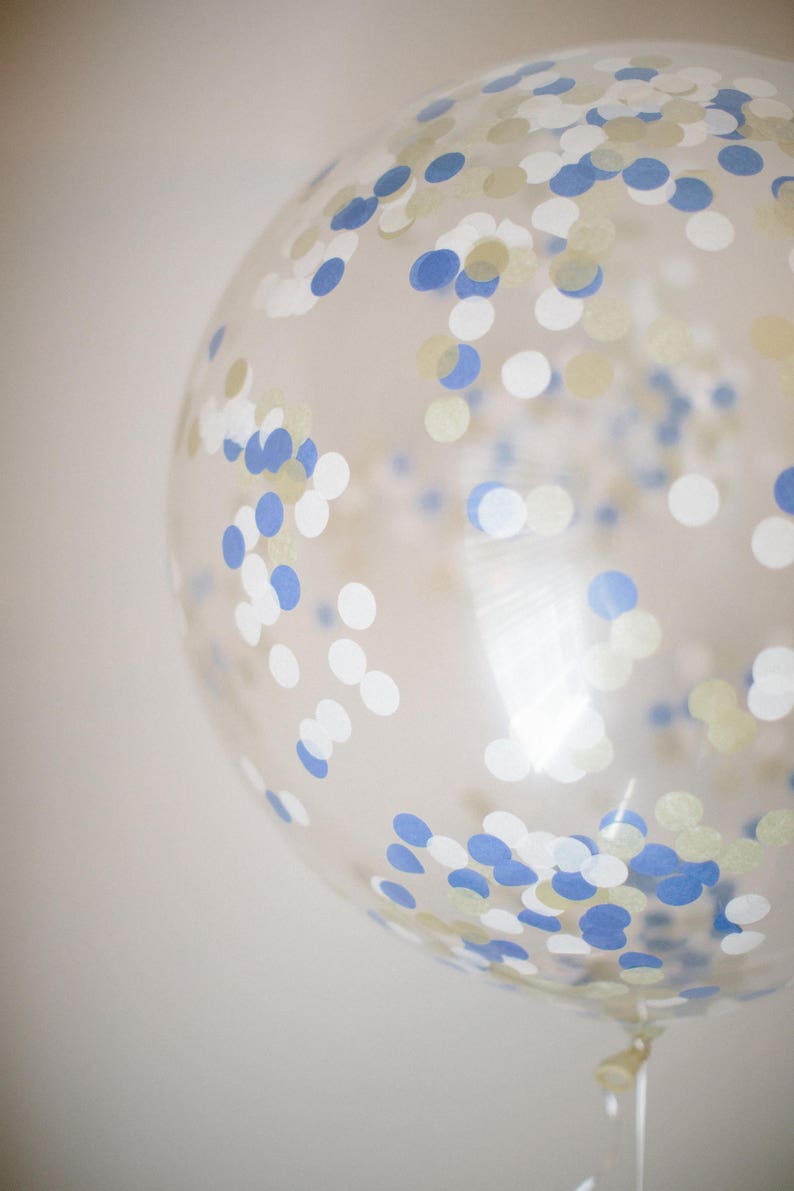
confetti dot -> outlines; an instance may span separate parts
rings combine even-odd
[[[347,462],[341,454],[334,452],[329,452],[320,456],[315,467],[313,479],[316,491],[327,500],[334,500],[344,492],[348,484],[350,476],[350,470]]]
[[[446,388],[454,390],[465,388],[472,384],[479,374],[481,365],[480,357],[476,349],[467,344],[460,344],[457,348],[457,355],[452,370],[443,376],[439,377],[440,383]]]
[[[590,953],[591,949],[589,945],[584,939],[568,934],[558,934],[548,939],[546,944],[547,948],[552,954],[571,955],[585,955]]]
[[[393,195],[403,187],[411,175],[411,168],[406,165],[397,165],[384,172],[378,179],[373,188],[373,193],[379,198],[384,198]]]
[[[719,855],[723,841],[721,833],[714,828],[706,826],[694,826],[684,830],[676,837],[675,848],[680,858],[685,861],[696,862],[708,861]]]
[[[505,842],[512,849],[527,833],[526,825],[519,817],[509,812],[497,811],[488,814],[483,821],[483,826],[487,834],[493,835]]]
[[[650,191],[662,186],[669,179],[669,169],[663,162],[655,158],[647,157],[639,157],[623,170],[623,180],[629,187],[639,190]]]
[[[674,193],[669,201],[671,206],[683,212],[693,213],[706,209],[710,204],[713,198],[713,191],[705,182],[698,178],[690,177],[681,177],[676,180]]]
[[[743,931],[739,933],[731,933],[721,940],[720,946],[722,951],[729,955],[741,955],[746,954],[758,947],[764,940],[766,936],[761,932],[753,931]]]
[[[430,438],[439,443],[450,443],[459,440],[465,433],[470,423],[471,411],[468,402],[460,395],[448,395],[433,400],[428,407],[425,416],[425,427]]]
[[[349,739],[352,732],[352,726],[350,718],[344,708],[337,701],[330,699],[324,699],[317,703],[315,718],[333,743],[344,743]]]
[[[639,660],[652,656],[659,649],[662,639],[662,631],[658,620],[650,613],[636,608],[623,613],[611,622],[609,644],[613,651],[624,654],[633,659]]]
[[[724,908],[724,915],[729,922],[742,926],[750,925],[762,920],[770,911],[771,905],[767,898],[759,894],[744,894],[731,899]]]
[[[538,184],[549,181],[559,172],[562,162],[560,155],[551,151],[539,151],[528,155],[520,163],[529,184]]]
[[[244,559],[246,550],[244,537],[240,529],[235,525],[229,525],[224,532],[222,542],[222,553],[227,566],[234,570],[241,567]]]
[[[526,499],[526,524],[531,531],[545,537],[554,536],[564,531],[572,521],[575,512],[573,500],[567,491],[559,485],[540,485],[529,493]]]
[[[764,566],[771,569],[782,569],[794,563],[794,523],[777,516],[773,516],[764,520],[757,525],[752,535],[751,546],[755,558]]]
[[[704,476],[695,473],[691,473],[680,477],[672,484],[668,492],[668,507],[673,517],[682,525],[689,527],[697,527],[710,523],[718,513],[720,504],[719,492],[714,482]]]
[[[687,905],[697,900],[701,895],[703,887],[700,881],[693,877],[682,875],[675,875],[660,881],[656,889],[656,895],[664,904],[676,906]]]
[[[328,501],[318,491],[310,489],[304,493],[295,504],[294,513],[296,527],[301,535],[309,539],[315,538],[322,534],[328,523],[330,512]]]
[[[614,376],[613,366],[607,358],[595,352],[583,352],[571,358],[564,371],[565,382],[570,392],[579,397],[588,398],[600,396],[609,388]]]
[[[312,718],[304,718],[299,725],[299,739],[311,756],[317,760],[324,761],[329,760],[333,752],[333,742],[319,722]]]
[[[547,389],[551,379],[551,367],[545,355],[538,351],[530,350],[520,352],[508,358],[502,366],[501,373],[502,382],[506,390],[514,396],[524,399],[537,397]]]
[[[583,328],[589,337],[599,342],[610,342],[619,340],[627,334],[631,326],[631,312],[629,306],[619,299],[596,295],[586,305],[582,320]]]
[[[372,592],[366,585],[356,582],[351,582],[344,585],[341,589],[338,596],[337,605],[340,617],[347,627],[358,630],[364,630],[370,627],[375,620],[376,612],[376,601]]]
[[[285,611],[289,611],[295,608],[299,601],[301,591],[299,579],[295,571],[289,566],[283,564],[274,568],[270,578],[271,584],[276,593],[280,607]]]
[[[747,839],[738,839],[724,846],[719,855],[719,863],[722,873],[728,875],[740,875],[755,870],[760,866],[762,858],[762,846],[757,840]]]
[[[620,571],[614,570],[599,573],[590,583],[587,594],[588,602],[593,612],[603,619],[612,620],[631,610],[636,606],[638,595],[636,585],[628,575]]]
[[[755,834],[758,841],[764,845],[781,846],[787,845],[794,841],[794,810],[787,808],[767,812],[761,819],[757,825]]]
[[[328,774],[328,765],[327,760],[321,758],[315,757],[302,740],[299,740],[296,746],[297,755],[303,766],[309,774],[319,780],[323,780]]]
[[[708,679],[696,685],[691,692],[688,699],[688,709],[693,718],[709,723],[723,717],[735,709],[737,702],[736,690],[728,683],[720,679]]]
[[[464,868],[468,862],[468,854],[463,846],[450,837],[438,835],[432,835],[428,840],[426,845],[429,853],[440,865],[452,869]]]
[[[488,744],[484,753],[484,759],[486,767],[492,775],[500,781],[511,782],[519,781],[527,777],[531,769],[531,763],[527,751],[523,745],[509,739],[498,739]]]
[[[665,876],[669,875],[677,870],[680,862],[677,853],[671,848],[664,845],[651,843],[646,845],[640,853],[631,859],[631,868],[636,872],[646,876]]]
[[[750,339],[753,346],[761,355],[767,358],[779,360],[784,360],[794,352],[794,323],[779,315],[771,314],[756,318],[751,325],[750,332]]]
[[[449,317],[449,330],[461,340],[470,341],[479,339],[491,329],[495,316],[494,305],[486,297],[472,296],[464,299],[454,306]]]
[[[534,311],[536,320],[540,326],[552,330],[566,330],[573,326],[580,320],[584,307],[584,303],[581,298],[574,298],[561,293],[557,287],[549,287],[541,293],[535,303]]]
[[[612,889],[623,884],[628,878],[628,869],[624,861],[615,856],[598,854],[588,858],[581,866],[581,874],[586,881],[598,888],[607,888]]]
[[[704,812],[703,804],[699,799],[690,793],[682,791],[671,791],[660,797],[655,804],[655,816],[660,825],[671,831],[679,831],[696,826],[700,821]]]
[[[680,363],[688,356],[692,348],[692,333],[688,325],[682,320],[669,316],[663,316],[653,321],[646,334],[646,341],[649,353],[654,361],[660,364],[673,365]]]
[[[523,527],[527,517],[526,505],[520,494],[512,489],[500,485],[488,490],[479,502],[477,513],[478,522],[483,532],[494,538],[502,539],[515,536]]]
[[[379,881],[379,890],[384,896],[403,908],[413,909],[416,905],[416,900],[412,893],[405,887],[401,884],[385,880]]]
[[[686,223],[685,234],[690,243],[704,251],[719,251],[725,249],[733,242],[735,234],[733,225],[726,215],[713,211],[700,211],[690,216]]]
[[[382,716],[390,716],[398,709],[400,700],[399,688],[392,678],[384,672],[374,670],[366,673],[361,681],[360,690],[362,699],[366,707],[375,714]]]
[[[396,815],[393,821],[394,830],[400,839],[413,846],[426,847],[433,833],[425,822],[417,816],[409,813],[401,813]]]
[[[774,486],[774,498],[781,510],[790,514],[794,514],[794,465],[781,472],[777,477]]]
[[[394,868],[401,872],[421,874],[425,872],[424,866],[415,854],[407,846],[400,844],[390,844],[386,852],[387,859]]]
[[[746,145],[730,145],[722,149],[718,155],[719,164],[728,172],[736,176],[751,176],[760,172],[763,168],[763,159],[757,151]]]
[[[284,509],[282,501],[275,492],[266,492],[258,501],[255,512],[255,519],[257,528],[262,535],[269,538],[275,536],[281,528],[284,518]]]
[[[429,183],[438,183],[446,181],[460,172],[465,163],[465,156],[459,152],[449,152],[435,158],[426,168],[424,176]]]
[[[326,295],[336,288],[341,280],[345,270],[345,263],[340,257],[335,257],[324,262],[320,266],[312,278],[310,286],[312,294],[319,297]]]
[[[465,868],[455,870],[448,875],[447,880],[451,888],[460,888],[470,890],[482,898],[487,898],[490,893],[490,887],[485,877],[470,869]]]
[[[342,638],[333,642],[329,648],[328,655],[329,665],[333,674],[342,682],[348,685],[356,685],[360,684],[366,672],[366,655],[362,647],[356,642],[350,639]]]
[[[261,596],[266,589],[269,581],[267,566],[261,556],[254,554],[248,554],[243,563],[241,570],[241,581],[246,594],[253,600]]]
[[[427,252],[418,257],[410,270],[409,279],[411,286],[420,292],[442,288],[452,282],[459,271],[460,263],[458,255],[450,249],[440,249]]]
[[[258,644],[261,633],[261,623],[254,608],[250,603],[242,602],[235,607],[235,623],[244,641],[253,648]]]
[[[295,687],[299,683],[300,669],[298,661],[292,650],[284,644],[275,644],[269,652],[269,669],[276,682],[281,686],[288,689]]]
[[[531,221],[533,226],[537,229],[565,239],[572,225],[579,217],[579,206],[570,198],[558,196],[540,203],[533,210]]]

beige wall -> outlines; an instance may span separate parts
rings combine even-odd
[[[295,864],[268,817],[246,794],[206,727],[182,658],[166,584],[162,508],[170,437],[183,379],[209,309],[236,263],[273,210],[330,151],[434,83],[515,55],[596,40],[659,35],[727,42],[794,58],[794,10],[783,0],[729,6],[722,0],[500,2],[178,3],[6,3],[0,16],[2,283],[4,289],[2,521],[5,538],[3,713],[4,800],[8,815],[5,914],[1,1187],[10,1191],[348,1191],[509,1186],[566,1191],[591,1172],[603,1127],[589,1071],[620,1037],[556,1010],[517,1002],[457,978],[384,937]],[[781,995],[726,1018],[681,1027],[658,1045],[651,1073],[648,1188],[779,1191],[792,1181],[791,997]]]

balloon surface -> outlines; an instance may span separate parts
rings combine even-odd
[[[247,779],[309,865],[391,932],[426,947],[444,964],[630,1023],[692,1016],[777,989],[792,977],[794,794],[794,248],[794,70],[790,64],[719,46],[624,43],[523,60],[420,100],[317,176],[262,235],[220,304],[194,367],[177,432],[170,487],[169,536],[187,646],[219,733]]]

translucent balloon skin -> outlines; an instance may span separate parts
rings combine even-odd
[[[791,844],[794,837],[794,634],[791,621],[794,502],[794,129],[792,65],[719,46],[626,43],[520,61],[424,99],[319,175],[261,237],[222,301],[195,362],[176,437],[168,512],[173,571],[189,653],[217,728],[245,777],[309,864],[389,931],[425,946],[444,963],[630,1023],[684,1018],[773,991],[792,976]]]

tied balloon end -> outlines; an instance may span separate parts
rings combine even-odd
[[[627,1048],[603,1060],[596,1069],[595,1077],[600,1086],[608,1093],[617,1094],[630,1091],[634,1088],[640,1070],[649,1058],[651,1050],[651,1038],[645,1034],[636,1034]]]

